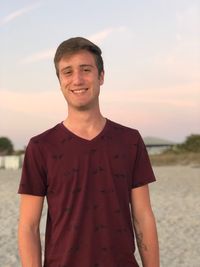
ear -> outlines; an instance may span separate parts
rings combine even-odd
[[[104,72],[103,70],[99,76],[100,85],[103,85],[104,81]]]

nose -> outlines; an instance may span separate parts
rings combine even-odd
[[[81,72],[80,71],[76,71],[75,73],[74,71],[73,78],[73,84],[75,85],[79,85],[83,83],[83,76]]]

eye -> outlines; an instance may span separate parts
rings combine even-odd
[[[91,72],[91,69],[89,68],[83,68],[83,71],[86,72]]]
[[[72,71],[71,70],[67,70],[62,73],[66,76],[70,76],[72,73]]]

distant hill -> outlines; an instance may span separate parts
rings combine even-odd
[[[144,140],[145,145],[175,145],[175,143],[169,140],[167,140],[155,137],[152,137],[148,136],[150,137],[145,137],[143,138]]]

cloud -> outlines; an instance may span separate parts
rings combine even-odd
[[[148,88],[141,90],[110,90],[104,87],[101,88],[101,97],[100,101],[102,114],[106,114],[106,117],[131,127],[139,129],[144,136],[149,135],[164,137],[173,140],[181,140],[192,132],[200,133],[200,126],[198,122],[200,111],[200,97],[199,84],[189,86],[187,85],[179,87],[154,89]],[[67,105],[59,89],[50,91],[40,92],[12,92],[0,87],[0,98],[1,100],[0,113],[3,119],[0,128],[1,133],[10,136],[21,148],[28,141],[28,137],[32,136],[49,128],[60,121],[62,121],[66,115]]]
[[[35,53],[24,58],[19,62],[22,64],[27,64],[36,62],[48,59],[52,59],[55,53],[56,49],[57,48],[52,48],[41,51],[37,53]],[[124,27],[119,27],[117,28],[108,28],[87,37],[90,40],[95,43],[100,44],[114,32],[122,32],[126,30],[126,28]]]
[[[42,113],[46,117],[54,116],[52,117],[56,116],[61,113],[63,109],[66,105],[64,99],[61,94],[59,90],[40,92],[28,92],[28,93],[8,91],[9,90],[1,89],[0,87],[0,99],[2,99],[2,103],[1,108],[5,110],[9,110],[11,113],[15,114],[15,112],[19,112],[40,117]],[[52,107],[56,105],[56,110],[51,115]]]
[[[123,107],[123,110],[129,109],[133,112],[136,108],[142,110],[144,106],[157,111],[168,110],[169,112],[173,112],[173,110],[181,110],[186,111],[191,114],[197,111],[200,112],[200,97],[199,84],[191,86],[184,86],[169,88],[151,89],[149,88],[141,90],[118,90],[116,91],[101,87],[101,104],[105,107],[109,107],[115,114],[119,107]],[[54,107],[53,117],[61,114],[66,108],[66,103],[59,89],[50,91],[25,93],[21,92],[14,92],[3,89],[0,89],[0,99],[2,99],[1,108],[8,109],[13,112],[18,112],[31,113],[40,116],[40,114],[45,114],[50,117],[52,116],[52,107]]]
[[[8,23],[25,14],[41,6],[41,3],[39,2],[36,3],[23,8],[17,10],[9,14],[0,20],[0,26],[4,25]]]
[[[125,30],[126,30],[126,28],[121,26],[122,27],[112,28],[112,27],[105,29],[102,31],[89,36],[87,38],[93,42],[96,43],[100,44],[101,43],[107,38],[114,32],[121,32]]]
[[[153,106],[157,109],[163,110],[169,108],[178,109],[176,108],[184,109],[188,109],[192,110],[196,109],[200,111],[200,96],[199,85],[194,84],[189,86],[176,86],[169,88],[165,87],[156,89],[146,88],[148,89],[134,90],[117,90],[114,94],[112,90],[106,89],[105,91],[103,87],[101,94],[102,100],[106,105],[112,104],[114,107],[121,103],[124,107],[128,105],[130,107],[134,110],[133,106],[139,106],[146,105]]]
[[[36,62],[48,59],[52,59],[55,53],[55,49],[48,49],[37,53],[35,53],[22,59],[20,63],[23,64],[33,63]]]

